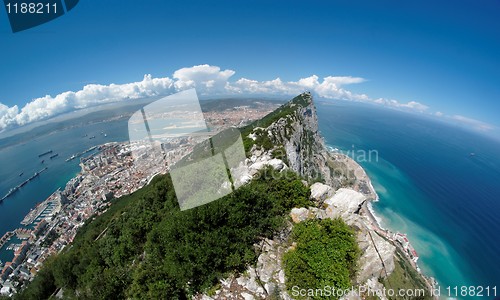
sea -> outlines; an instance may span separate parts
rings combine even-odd
[[[316,101],[320,131],[327,145],[353,157],[365,168],[379,196],[379,201],[373,203],[373,209],[378,217],[382,227],[407,234],[419,257],[418,263],[423,273],[436,279],[441,287],[441,295],[446,294],[446,287],[479,286],[483,288],[497,286],[500,293],[500,161],[500,143],[483,136],[425,116],[397,111],[370,105],[340,101]],[[61,126],[47,125],[33,134],[21,133],[14,138],[0,139],[0,197],[44,167],[48,169],[0,204],[0,236],[9,230],[21,227],[20,222],[31,208],[62,187],[80,171],[79,160],[64,161],[74,154],[103,143],[128,140],[128,116],[140,106],[111,107],[61,122]],[[5,249],[10,243],[0,249],[0,260],[4,262],[12,259],[13,251]],[[37,157],[43,153],[51,150],[51,155]],[[55,153],[60,154],[55,159],[48,158]]]
[[[83,152],[91,147],[110,142],[123,142],[128,140],[128,119],[132,112],[141,107],[142,103],[125,106],[105,106],[102,111],[90,111],[82,116],[80,113],[68,117],[57,124],[49,123],[37,128],[35,133],[31,131],[20,133],[15,136],[0,137],[0,198],[8,193],[11,188],[16,186],[47,166],[45,171],[22,187],[0,204],[0,236],[17,228],[26,228],[20,224],[28,212],[38,204],[43,201],[58,189],[64,189],[66,183],[80,172],[80,157],[66,162],[72,155]],[[11,261],[14,256],[14,251],[6,249],[12,244],[20,243],[21,241],[14,238],[0,249],[0,261],[4,262]],[[90,155],[97,150],[83,154],[83,157]],[[50,155],[59,155],[51,160]],[[50,154],[38,156],[52,150]]]
[[[426,116],[382,108],[366,104],[327,101],[317,103],[320,130],[328,146],[346,154],[358,161],[367,172],[379,197],[378,201],[373,203],[373,209],[383,227],[392,231],[406,233],[419,256],[418,264],[424,274],[435,278],[439,284],[442,296],[455,296],[455,286],[460,293],[462,287],[475,286],[485,290],[490,286],[490,298],[495,298],[491,291],[493,286],[500,286],[500,142],[484,136]],[[450,286],[451,295],[447,293]]]

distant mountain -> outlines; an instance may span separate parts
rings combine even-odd
[[[89,124],[109,121],[114,120],[128,120],[132,114],[144,106],[159,99],[158,97],[135,100],[133,102],[108,104],[90,109],[78,111],[59,116],[52,119],[28,125],[24,129],[23,127],[15,129],[10,132],[5,132],[0,135],[0,148],[8,147],[56,131],[64,130],[68,128],[85,126]],[[253,98],[223,98],[221,99],[212,99],[199,101],[203,112],[223,110],[239,106],[248,106],[253,108],[258,106],[258,103],[271,104],[285,102],[281,100],[276,100]],[[13,132],[20,132],[13,135]]]

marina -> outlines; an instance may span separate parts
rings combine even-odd
[[[14,236],[14,232],[10,231],[6,233],[5,233],[0,240],[0,248],[1,248],[9,241],[12,236]]]
[[[45,200],[37,205],[35,208],[30,210],[30,211],[21,222],[21,225],[28,226],[34,223],[42,221],[42,219],[50,218],[61,209],[62,201],[60,190],[58,190],[55,192]]]

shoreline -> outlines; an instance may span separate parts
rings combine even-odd
[[[382,218],[378,216],[373,209],[372,202],[378,202],[380,199],[368,175],[362,166],[352,158],[345,154],[331,150],[331,147],[327,147],[327,153],[337,159],[341,158],[346,164],[349,169],[354,171],[354,177],[356,183],[353,189],[365,195],[366,199],[362,204],[360,208],[360,215],[365,216],[371,226],[372,226],[376,233],[389,240],[395,246],[405,254],[406,259],[414,269],[414,270],[418,272],[426,284],[429,291],[435,289],[438,284],[435,278],[423,274],[417,264],[418,256],[416,260],[408,255],[407,250],[415,251],[410,241],[406,238],[406,234],[398,232],[395,233],[381,226]],[[407,240],[407,246],[405,247],[396,240],[389,236],[397,236],[399,235]],[[360,187],[360,183],[365,183],[369,192],[367,193]]]

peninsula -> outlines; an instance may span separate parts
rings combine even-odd
[[[370,201],[377,201],[377,195],[362,167],[346,155],[328,151],[319,133],[315,106],[310,93],[304,93],[262,118],[240,129],[247,156],[234,172],[233,182],[240,181],[244,185],[233,193],[212,203],[183,212],[179,211],[171,181],[168,175],[169,166],[191,152],[195,146],[187,142],[175,150],[167,164],[153,160],[139,168],[131,163],[130,145],[115,143],[100,146],[99,152],[81,160],[82,173],[68,183],[64,191],[58,191],[29,217],[27,222],[35,220],[48,209],[51,216],[49,225],[38,223],[19,250],[18,266],[11,264],[2,269],[2,283],[16,280],[19,299],[42,299],[50,297],[80,297],[96,299],[122,298],[215,299],[336,299],[340,296],[302,295],[301,291],[320,290],[317,278],[337,289],[351,289],[351,297],[392,299],[387,290],[418,289],[424,292],[419,297],[430,299],[434,282],[420,273],[417,254],[404,234],[390,232],[381,228],[370,210]],[[339,247],[335,253],[344,253],[338,265],[332,265],[331,253],[325,245]],[[325,236],[314,245],[301,238],[301,233]],[[307,255],[306,249],[313,249],[317,255]],[[302,259],[312,259],[309,265],[301,264]]]

